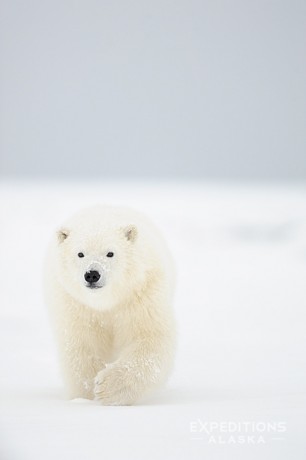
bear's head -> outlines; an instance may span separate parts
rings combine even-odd
[[[134,289],[140,289],[145,277],[146,267],[142,246],[139,242],[139,232],[136,224],[124,221],[120,222],[116,215],[109,212],[86,212],[78,214],[78,215],[57,231],[56,244],[56,271],[58,281],[67,293],[71,295],[74,299],[86,306],[100,310],[110,309],[124,299],[128,300],[129,296]]]

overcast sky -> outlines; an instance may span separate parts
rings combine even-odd
[[[148,178],[296,180],[306,179],[306,3],[302,0],[275,1],[265,0],[172,0],[136,1],[122,0],[44,1],[2,0],[0,19],[1,49],[0,89],[1,93],[0,117],[1,177],[106,178]]]

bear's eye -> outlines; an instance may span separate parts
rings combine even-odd
[[[112,252],[108,252],[107,255],[107,257],[113,257],[114,255],[114,253]]]
[[[81,252],[79,252],[78,255],[79,258],[83,258],[84,256],[85,255]]]

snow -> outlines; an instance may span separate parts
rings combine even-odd
[[[50,183],[2,182],[0,191],[2,256],[0,337],[1,371],[0,460],[73,459],[203,459],[304,459],[306,454],[305,428],[306,420],[305,312],[306,248],[306,192],[304,187],[296,185],[281,185],[197,183]],[[42,266],[44,252],[51,234],[67,216],[81,207],[99,202],[130,205],[145,211],[162,230],[175,256],[178,272],[178,281],[175,308],[178,325],[178,346],[175,370],[167,386],[139,405],[131,407],[103,407],[92,401],[77,399],[70,401],[66,399],[58,368],[55,346],[42,294]]]

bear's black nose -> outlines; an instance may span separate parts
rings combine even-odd
[[[95,270],[91,270],[91,271],[85,273],[84,277],[87,283],[88,282],[90,284],[96,283],[100,278],[100,276],[99,272]]]

